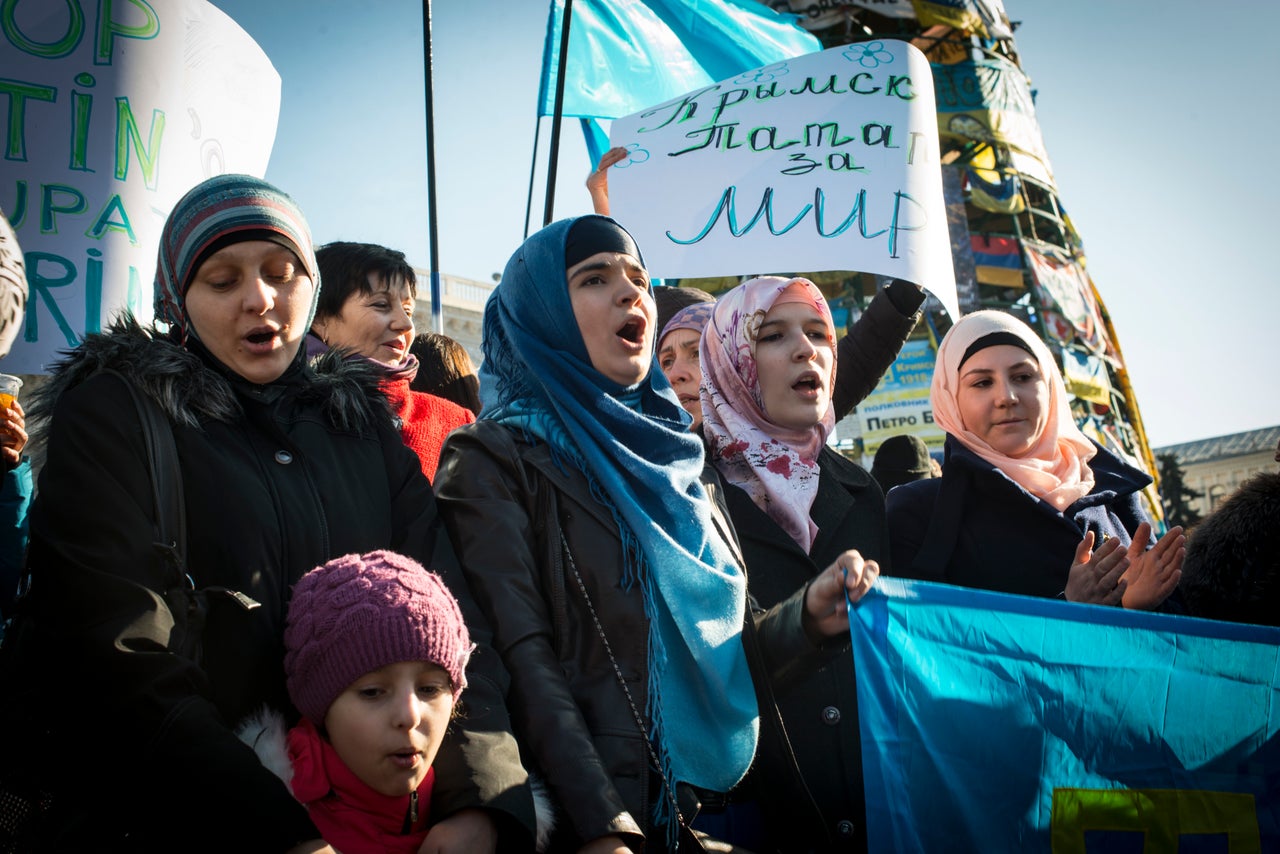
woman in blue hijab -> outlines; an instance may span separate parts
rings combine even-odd
[[[688,418],[654,360],[655,310],[642,257],[630,235],[607,216],[558,221],[529,238],[512,257],[484,313],[481,420],[454,432],[444,446],[436,494],[471,586],[495,629],[495,646],[512,678],[508,704],[527,766],[546,781],[559,817],[547,850],[623,851],[643,842],[647,851],[674,849],[698,802],[715,798],[740,782],[752,762],[760,729],[759,685],[821,647],[822,639],[847,633],[844,591],[857,601],[876,575],[852,553],[767,614],[750,615],[743,569],[727,517],[709,496],[701,440],[688,432]]]

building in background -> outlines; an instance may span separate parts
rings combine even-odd
[[[460,342],[466,349],[474,364],[478,367],[484,359],[481,349],[483,312],[485,303],[497,283],[491,282],[482,282],[445,274],[441,278],[441,299],[444,324],[443,333]],[[420,333],[433,330],[430,291],[430,274],[427,270],[415,268],[418,281],[418,290],[414,316],[415,330]]]
[[[1280,438],[1280,425],[1266,428],[1188,442],[1153,449],[1156,456],[1169,454],[1175,457],[1184,473],[1184,485],[1200,494],[1199,498],[1188,503],[1202,518],[1213,511],[1246,480],[1259,473],[1277,471],[1275,456]]]

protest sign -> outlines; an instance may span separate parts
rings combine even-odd
[[[850,611],[856,673],[869,850],[1074,852],[1143,850],[1254,852],[1280,849],[1280,630],[880,577],[874,589]]]
[[[934,455],[941,456],[945,441],[945,433],[933,420],[930,392],[936,354],[928,340],[911,340],[904,343],[897,358],[869,396],[858,405],[857,412],[863,439],[864,464],[869,465],[880,445],[889,437],[900,434],[912,434],[924,441]]]
[[[205,178],[225,171],[264,175],[275,134],[280,100],[280,78],[264,53],[230,18],[204,0],[119,0],[115,2],[16,0],[0,4],[0,104],[8,102],[0,205],[11,220],[25,255],[30,289],[24,328],[4,366],[10,373],[42,373],[58,351],[76,345],[84,334],[99,331],[120,309],[128,309],[145,322],[152,317],[152,287],[159,236],[166,214],[182,194]]]
[[[856,270],[901,278],[926,286],[956,318],[958,313],[940,170],[932,77],[925,57],[908,43],[885,39],[843,46],[755,69],[613,122],[611,144],[628,148],[629,156],[610,171],[610,202],[613,215],[635,235],[653,275],[672,278],[828,270]]]

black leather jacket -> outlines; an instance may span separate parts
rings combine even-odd
[[[643,716],[647,699],[647,624],[640,590],[621,587],[622,553],[618,529],[609,511],[592,497],[587,478],[571,464],[559,464],[546,444],[528,444],[514,430],[486,420],[454,430],[445,444],[436,483],[440,509],[477,602],[494,628],[494,645],[511,675],[510,714],[527,765],[546,780],[559,814],[551,850],[575,850],[585,841],[615,833],[636,847],[649,834],[652,799],[661,795],[660,783],[652,778],[645,740],[579,589],[570,562],[577,568],[636,708]],[[801,625],[804,588],[765,613],[750,607],[743,635],[761,703],[761,741],[782,739],[773,751],[785,750],[785,740],[772,698],[773,681],[793,681],[821,663],[824,652],[807,637]],[[710,467],[703,469],[717,527],[737,553],[736,542],[719,494],[719,478]],[[650,837],[644,850],[658,850],[661,840]],[[820,821],[816,814],[795,819]]]

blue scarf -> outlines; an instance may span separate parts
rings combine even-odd
[[[578,467],[589,479],[594,497],[609,508],[618,525],[622,542],[624,586],[639,584],[649,625],[648,708],[650,734],[670,783],[681,781],[715,791],[727,791],[745,775],[754,755],[758,726],[758,707],[740,636],[745,610],[745,577],[712,524],[709,502],[700,479],[704,460],[701,440],[687,430],[688,418],[655,361],[646,378],[632,388],[622,387],[592,368],[570,304],[564,258],[566,235],[574,220],[561,220],[530,237],[512,257],[483,314],[482,418],[499,421],[550,444],[558,459]],[[656,822],[673,830],[665,795],[655,806]]]

